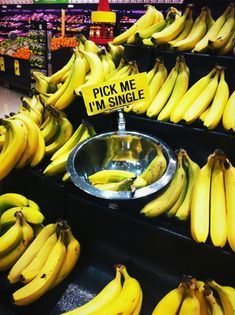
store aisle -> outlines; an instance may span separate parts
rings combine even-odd
[[[5,113],[6,114],[8,114],[11,112],[17,112],[21,102],[20,99],[20,97],[25,93],[18,91],[20,92],[17,91],[5,88],[2,86],[0,86],[0,117],[3,117]]]

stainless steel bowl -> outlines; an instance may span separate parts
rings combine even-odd
[[[174,153],[170,147],[160,139],[149,135],[131,131],[117,131],[100,134],[87,139],[76,147],[69,156],[67,163],[67,170],[73,183],[82,190],[91,195],[101,198],[119,200],[134,199],[144,197],[157,192],[168,184],[172,178],[175,172],[177,163]],[[163,153],[167,161],[167,169],[163,176],[158,180],[150,185],[136,190],[135,192],[123,191],[118,192],[114,191],[103,190],[96,188],[89,183],[88,176],[104,169],[119,169],[129,171],[139,175],[143,172],[156,155],[156,143],[162,144]]]

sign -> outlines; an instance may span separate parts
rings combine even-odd
[[[86,108],[88,116],[99,114],[106,111],[141,102],[147,101],[149,98],[149,88],[147,82],[147,76],[146,72],[133,75],[117,80],[108,81],[98,84],[82,88],[82,93]]]
[[[0,59],[0,71],[5,71],[5,64],[4,57],[1,56]]]
[[[15,59],[14,62],[14,71],[15,75],[20,76],[20,68],[19,61]]]

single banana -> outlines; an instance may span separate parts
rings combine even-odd
[[[219,50],[219,55],[226,55],[230,54],[233,50],[233,49],[235,46],[235,32],[233,32],[230,37],[226,45],[222,46]]]
[[[34,201],[30,199],[28,199],[28,207],[29,207],[34,210],[41,212],[41,210],[38,204]]]
[[[80,255],[81,247],[79,242],[74,236],[71,230],[71,228],[67,228],[66,231],[67,241],[68,243],[66,247],[66,255],[62,266],[58,274],[56,279],[53,284],[51,288],[55,287],[60,283],[68,276],[75,266],[78,260]]]
[[[167,22],[163,19],[145,29],[141,29],[137,32],[135,34],[136,39],[145,39],[151,37],[154,33],[162,31],[166,26],[167,24]]]
[[[66,248],[64,243],[62,234],[60,233],[59,237],[49,256],[38,275],[30,282],[12,294],[12,300],[15,305],[26,305],[31,303],[39,299],[42,295],[46,293],[56,279],[56,278],[63,263],[66,253]]]
[[[142,207],[141,213],[148,217],[154,217],[159,215],[165,212],[172,207],[179,197],[184,184],[186,174],[184,168],[183,169],[182,157],[183,157],[181,152],[179,152],[177,156],[178,160],[178,165],[176,171],[172,180],[166,189],[158,196],[153,200],[145,205],[143,209]]]
[[[52,112],[49,117],[48,123],[44,128],[40,128],[41,130],[42,137],[44,138],[45,144],[48,144],[53,138],[56,134],[58,130],[59,125],[57,121],[57,119],[53,113],[54,112]]]
[[[88,176],[88,180],[93,184],[107,184],[113,182],[117,182],[128,179],[132,179],[135,178],[135,174],[131,172],[122,170],[102,170]]]
[[[196,281],[196,292],[195,290],[196,296],[200,304],[200,315],[211,315],[210,309],[207,303],[205,295],[205,283],[202,281]]]
[[[42,137],[39,127],[38,129],[38,143],[36,151],[30,163],[30,166],[33,167],[34,167],[40,163],[43,159],[45,155],[45,142],[43,136]]]
[[[103,190],[114,191],[127,191],[132,190],[133,179],[132,178],[128,178],[117,182],[112,182],[104,184],[93,184],[95,188]]]
[[[172,290],[165,295],[158,303],[152,313],[152,315],[167,315],[165,314],[172,315],[177,315],[183,300],[185,292],[185,288],[181,285],[177,288]]]
[[[124,277],[124,281],[123,286],[120,293],[115,300],[112,301],[95,312],[96,315],[100,315],[127,314],[131,314],[135,309],[141,296],[142,292],[141,287],[138,281],[134,278],[129,275],[127,271],[125,266],[121,265],[119,267],[121,272]]]
[[[153,68],[147,72],[147,79],[148,85],[150,84],[153,78],[158,70],[159,66],[159,58],[156,58],[154,64]]]
[[[181,220],[185,220],[189,217],[191,205],[192,196],[192,192],[197,179],[197,176],[199,172],[200,168],[198,164],[191,160],[186,151],[185,150],[184,157],[184,158],[187,162],[187,174],[188,182],[187,189],[184,200],[178,209],[175,215],[175,217]]]
[[[235,188],[235,169],[231,163],[227,160],[225,160],[224,163],[224,172],[225,190],[226,198],[227,218],[227,232],[228,242],[233,251],[235,251],[235,196],[233,192]]]
[[[10,208],[18,206],[25,206],[25,207],[29,205],[29,203],[28,199],[24,196],[20,194],[16,193],[7,193],[0,195],[0,217],[4,211]]]
[[[179,315],[200,315],[200,305],[195,292],[195,283],[191,283],[188,289],[186,289],[186,295],[184,299],[180,308]]]
[[[48,257],[51,252],[57,241],[57,236],[55,231],[49,238],[48,238],[35,256],[31,262],[21,273],[20,277],[20,281],[24,283],[24,284],[28,283],[34,279],[38,274],[45,263]]]
[[[220,70],[218,70],[214,77],[209,83],[205,89],[200,93],[194,102],[190,105],[188,109],[184,114],[182,118],[188,124],[189,124],[195,121],[207,108],[213,100],[215,96],[218,85],[218,81],[220,73]]]
[[[156,151],[157,155],[156,156],[150,163],[147,167],[145,171],[138,176],[134,181],[133,183],[134,187],[139,188],[147,186],[155,182],[160,178],[161,178],[165,171],[166,171],[167,163],[162,151],[162,147],[159,143],[157,146],[156,144]]]
[[[235,90],[234,90],[226,104],[224,110],[222,119],[223,127],[227,130],[231,130],[235,131]]]
[[[91,52],[96,54],[99,50],[99,48],[93,41],[86,39],[84,43],[84,47],[86,52]]]
[[[208,281],[207,284],[213,289],[214,289],[219,296],[223,308],[224,314],[229,315],[234,315],[235,313],[235,289],[229,286],[224,286],[220,285],[214,281],[212,280],[210,281]]]
[[[218,302],[217,301],[213,294],[213,292],[207,285],[205,288],[205,296],[207,301],[210,306],[211,311],[211,315],[224,315],[224,312],[222,308]]]
[[[157,118],[159,120],[169,120],[171,112],[179,101],[180,101],[187,91],[188,90],[189,80],[189,76],[186,70],[185,66],[185,62],[184,59],[181,63],[180,61],[180,66],[179,70],[172,93],[168,101],[159,114]]]
[[[62,180],[64,182],[69,182],[70,180],[70,176],[68,172],[66,171],[67,172],[63,175]]]
[[[39,251],[46,241],[56,230],[56,224],[47,224],[42,230],[33,241],[29,246],[22,256],[19,259],[11,269],[9,273],[7,278],[10,283],[15,283],[19,281],[20,275],[23,270],[28,266],[35,256]]]
[[[17,213],[16,216],[20,216],[21,223],[20,224],[22,229],[22,233],[23,235],[21,240],[15,248],[10,252],[4,256],[0,258],[0,271],[10,269],[25,251],[33,239],[34,235],[32,227],[25,221],[23,215]]]
[[[206,34],[195,46],[193,50],[193,52],[195,52],[199,53],[205,51],[208,47],[208,40],[216,36],[222,27],[225,22],[227,16],[230,10],[230,7],[227,7],[227,8],[223,14],[217,18],[217,19]]]
[[[191,105],[197,98],[200,93],[206,88],[210,81],[212,76],[215,74],[216,70],[214,67],[213,70],[207,75],[203,77],[199,80],[189,89],[178,103],[174,107],[170,115],[170,121],[176,123],[177,123],[181,120],[182,120],[184,114]]]
[[[71,311],[61,314],[62,315],[89,315],[93,314],[97,311],[104,306],[109,304],[116,300],[120,293],[122,288],[121,279],[121,273],[118,267],[116,267],[116,277],[105,286],[96,296],[87,303]]]
[[[174,67],[170,72],[168,76],[158,92],[150,105],[147,110],[147,116],[151,118],[157,116],[167,102],[174,88],[175,84],[178,74],[180,59],[178,56],[176,60],[176,64]]]
[[[21,120],[17,119],[12,120],[8,119],[4,119],[6,120],[3,120],[3,124],[7,127],[7,134],[9,133],[9,129],[11,130],[12,134],[12,139],[8,145],[5,151],[0,153],[0,180],[4,178],[11,171],[18,161],[21,155],[24,151],[26,147],[27,143],[27,135],[28,135],[26,126],[25,125]]]
[[[175,20],[173,23],[168,26],[167,26],[161,31],[153,34],[152,36],[152,40],[157,44],[163,44],[167,43],[172,40],[176,38],[181,32],[185,26],[185,24],[187,17],[192,9],[190,5],[188,5],[183,15],[176,19]]]
[[[72,125],[67,118],[63,117],[59,117],[58,121],[59,127],[59,131],[53,142],[49,144],[45,147],[45,154],[48,155],[52,155],[68,141],[72,135],[73,131],[73,127]]]
[[[191,207],[190,217],[191,219],[191,234],[194,240],[199,243],[202,242],[204,243],[207,239],[209,233],[210,199],[211,178],[213,165],[214,163],[215,155],[211,154],[208,158],[207,163],[202,167],[198,173],[192,194]]]
[[[2,257],[3,256],[7,254],[18,245],[22,238],[23,234],[22,235],[21,220],[21,216],[17,215],[16,216],[16,220],[15,224],[11,227],[1,236],[0,237],[0,257]]]
[[[204,123],[206,117],[210,110],[211,106],[211,105],[199,116],[199,120],[200,120]]]

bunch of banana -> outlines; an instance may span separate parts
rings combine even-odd
[[[134,314],[139,315],[142,307],[143,294],[139,283],[137,280],[129,275],[125,266],[121,265],[116,265],[116,277],[111,281],[91,300],[87,303],[73,310],[67,312],[62,314],[73,315],[71,314],[82,315],[90,315],[94,314],[99,315],[104,315],[123,314],[130,315]],[[124,278],[124,284],[121,283],[121,274]]]
[[[8,279],[10,283],[15,283],[19,281],[23,282],[25,285],[12,294],[13,303],[17,305],[27,305],[39,299],[40,297],[63,281],[69,274],[77,263],[80,253],[80,245],[73,235],[70,226],[64,221],[59,221],[55,224],[51,224],[47,225],[43,228],[20,258],[14,264],[8,274]]]
[[[227,241],[234,252],[235,248],[234,219],[234,196],[233,191],[235,186],[234,168],[221,150],[217,150],[209,156],[207,162],[200,170],[198,174],[196,183],[192,194],[191,211],[191,235],[196,242],[206,242],[209,234],[213,245],[219,247],[224,247]]]
[[[34,233],[33,229],[26,221],[22,212],[16,210],[14,219],[15,223],[0,236],[0,269],[1,271],[5,270],[10,269],[25,251],[33,239],[34,237]]]
[[[151,315],[162,315],[166,314],[171,315],[202,315],[229,315],[235,313],[235,288],[228,286],[223,286],[219,284],[213,280],[209,280],[205,282],[198,280],[189,276],[183,278],[178,287],[172,290],[165,295],[159,302],[156,306]]]
[[[155,217],[165,212],[168,217],[175,216],[181,220],[185,220],[189,217],[191,204],[192,193],[200,167],[193,161],[192,161],[185,150],[182,149],[177,152],[177,157],[178,163],[177,168],[172,180],[165,190],[160,193],[157,197],[145,205],[141,211],[146,217]]]
[[[86,122],[82,122],[75,132],[73,134],[68,141],[66,141],[64,145],[57,150],[51,157],[51,161],[52,161],[46,168],[43,173],[48,176],[56,175],[58,174],[65,173],[65,177],[67,177],[66,166],[67,160],[70,153],[79,143],[94,135],[95,135],[95,131],[93,127],[89,124]],[[64,180],[64,176],[63,179]]]
[[[119,45],[126,42],[129,43],[134,43],[136,39],[135,34],[139,32],[140,31],[147,29],[153,25],[157,24],[158,23],[162,20],[164,20],[162,13],[157,10],[154,6],[149,5],[144,15],[139,18],[131,27],[121,34],[115,37],[112,43],[114,45]]]

